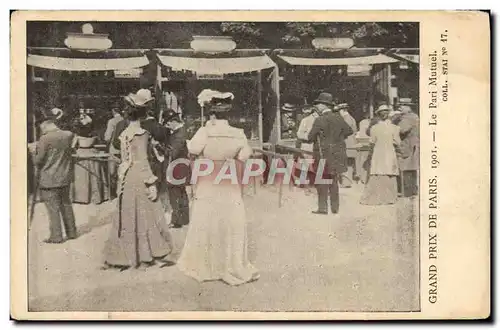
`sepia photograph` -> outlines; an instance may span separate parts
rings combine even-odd
[[[27,76],[16,74],[26,92],[18,99],[25,104],[25,144],[19,144],[15,153],[26,153],[25,189],[22,206],[27,224],[24,232],[25,278],[25,312],[37,314],[59,312],[147,313],[151,312],[366,313],[421,313],[424,307],[440,304],[444,247],[441,210],[447,209],[441,198],[443,175],[433,175],[446,164],[445,153],[437,143],[443,141],[442,113],[455,92],[448,71],[448,30],[441,33],[436,53],[421,50],[423,23],[416,19],[364,19],[294,19],[229,19],[227,14],[219,20],[134,20],[119,14],[109,19],[51,19],[34,17],[25,21],[25,48],[16,54]],[[424,124],[426,145],[421,148],[421,128]]]
[[[27,82],[30,210],[29,257],[29,311],[219,311],[419,311],[418,263],[419,77],[418,22],[71,22],[27,22]],[[214,181],[225,160],[235,159],[243,164],[250,159],[262,160],[264,172],[254,168],[250,182],[231,185],[231,178]],[[190,175],[189,183],[176,184],[167,180],[168,164],[179,159],[206,159],[216,163],[211,175],[193,177],[192,172],[201,169],[178,162],[170,171],[180,179]],[[311,158],[312,167],[304,171],[306,181],[300,182],[300,166],[281,174],[275,168]],[[327,160],[322,169],[326,183],[314,183],[319,159]]]

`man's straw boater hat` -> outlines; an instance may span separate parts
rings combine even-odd
[[[135,93],[131,93],[123,98],[132,106],[135,107],[146,107],[150,102],[154,100],[154,97],[152,97],[151,91],[147,89],[141,89]]]
[[[296,110],[296,108],[293,104],[287,103],[285,103],[281,108],[281,110],[289,112],[292,112]]]

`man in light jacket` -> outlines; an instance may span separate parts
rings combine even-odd
[[[44,242],[55,244],[64,242],[61,224],[61,218],[64,226],[67,239],[74,239],[78,236],[75,222],[75,218],[70,197],[70,185],[73,178],[73,165],[72,156],[73,150],[72,145],[74,137],[73,133],[69,131],[64,131],[57,127],[55,123],[56,119],[54,115],[57,111],[53,110],[45,115],[45,119],[40,125],[42,135],[36,145],[36,152],[34,161],[39,170],[39,186],[41,197],[46,205],[50,222],[50,237]]]
[[[352,128],[353,134],[346,138],[347,169],[347,174],[345,174],[339,178],[342,188],[350,188],[352,181],[357,176],[355,164],[355,160],[357,155],[356,146],[356,139],[355,135],[357,132],[357,124],[355,119],[350,115],[349,111],[349,107],[347,103],[342,103],[336,106],[335,106],[334,110],[338,111],[346,123]]]
[[[402,113],[398,125],[400,129],[401,143],[401,151],[400,164],[402,184],[402,192],[404,197],[411,197],[418,194],[418,181],[419,159],[419,118],[417,114],[412,111],[410,104],[400,104],[399,109]]]

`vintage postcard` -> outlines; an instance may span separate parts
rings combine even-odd
[[[11,179],[11,317],[18,320],[298,320],[485,319],[490,313],[490,14],[472,11],[18,11],[11,13]]]

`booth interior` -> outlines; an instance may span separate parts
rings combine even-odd
[[[272,79],[276,69],[275,64],[266,54],[266,50],[236,50],[228,54],[210,56],[206,54],[201,55],[189,50],[159,50],[158,55],[161,65],[159,71],[161,75],[161,99],[158,111],[162,111],[166,108],[172,108],[181,113],[188,129],[189,139],[207,119],[207,113],[199,103],[197,97],[205,89],[211,89],[235,94],[229,118],[230,124],[243,130],[253,146],[259,146],[270,141],[275,120],[278,101],[271,85],[276,82]]]
[[[383,103],[394,105],[402,98],[418,100],[418,59],[412,62],[404,58],[397,58],[382,48],[369,48],[357,49],[353,48],[346,50],[340,50],[333,52],[309,49],[291,50],[276,50],[274,56],[280,69],[280,77],[281,103],[292,105],[288,108],[282,107],[282,125],[281,136],[282,144],[292,145],[291,141],[295,140],[295,134],[302,115],[301,110],[305,107],[310,106],[320,92],[327,92],[333,95],[336,103],[348,103],[350,115],[359,123],[368,114],[371,118],[377,106]],[[286,125],[287,122],[295,122],[295,125]]]
[[[28,119],[28,144],[39,139],[40,131],[36,124],[42,117],[40,112],[57,107],[64,110],[64,116],[58,120],[62,128],[74,131],[79,137],[75,146],[77,150],[73,156],[75,161],[74,178],[71,189],[71,198],[74,203],[90,204],[89,203],[99,204],[113,197],[114,184],[110,171],[113,161],[104,140],[104,135],[108,121],[112,116],[111,108],[123,108],[123,97],[132,91],[150,84],[152,73],[149,60],[144,51],[138,50],[113,50],[95,53],[76,52],[68,49],[44,48],[30,48],[28,52],[28,75],[27,79],[28,103],[27,115]],[[78,119],[87,116],[92,120],[84,124]],[[27,183],[29,187],[36,184],[36,178]]]
[[[413,108],[418,114],[418,50],[369,48],[326,51],[311,49],[278,50],[258,49],[238,49],[220,53],[197,52],[191,49],[108,49],[104,51],[86,53],[65,48],[28,47],[28,107],[28,142],[35,142],[41,136],[36,124],[42,109],[60,108],[64,110],[68,129],[83,114],[92,116],[92,130],[88,134],[97,137],[98,142],[93,146],[95,153],[76,154],[77,165],[86,171],[85,175],[88,185],[98,185],[97,189],[86,188],[82,202],[102,202],[109,197],[109,189],[113,184],[107,168],[108,156],[103,137],[107,122],[112,116],[111,108],[123,108],[123,96],[142,88],[149,88],[155,96],[155,111],[158,118],[165,109],[172,109],[180,113],[185,121],[190,139],[207,118],[206,110],[198,101],[198,95],[204,88],[233,93],[235,97],[230,115],[230,124],[243,129],[252,147],[263,155],[269,151],[270,156],[295,153],[296,131],[302,117],[302,109],[310,105],[320,92],[330,92],[337,102],[348,103],[351,114],[358,124],[368,113],[371,117],[375,108],[381,103],[396,104],[402,97],[411,100],[416,104]],[[290,103],[292,111],[284,110]],[[93,195],[88,195],[93,191],[99,191]]]
[[[112,116],[111,108],[123,108],[123,96],[142,87],[149,85],[151,80],[150,63],[144,51],[138,50],[114,50],[96,54],[80,53],[75,58],[75,52],[67,49],[49,49],[31,48],[28,54],[28,87],[28,142],[34,142],[40,133],[34,124],[43,109],[49,109],[56,107],[64,110],[64,122],[68,128],[73,128],[74,122],[82,112],[92,117],[92,135],[97,137],[102,144],[107,122]]]

